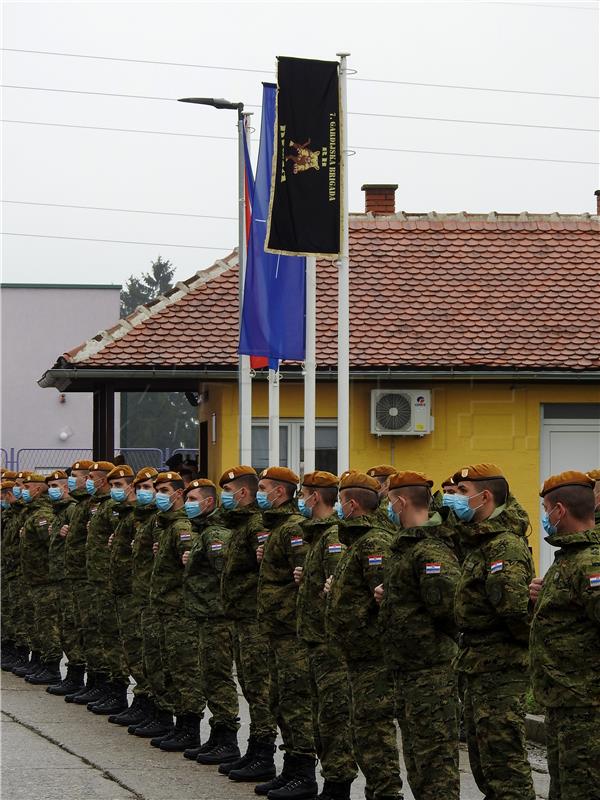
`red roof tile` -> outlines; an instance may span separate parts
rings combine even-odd
[[[392,217],[352,216],[350,222],[351,368],[457,368],[600,369],[600,219],[586,215],[409,215],[401,213]],[[65,354],[65,361],[81,367],[190,367],[233,366],[237,364],[238,314],[237,258],[236,253],[181,284],[157,302],[142,307],[113,328]],[[337,269],[331,262],[318,262],[317,360],[320,367],[337,365]]]

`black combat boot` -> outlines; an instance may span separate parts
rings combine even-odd
[[[68,664],[66,676],[63,680],[50,685],[46,688],[46,692],[55,695],[64,696],[78,691],[84,686],[83,679],[85,669],[85,665]]]
[[[183,753],[183,757],[189,760],[195,761],[198,755],[211,749],[215,743],[215,737],[214,728],[211,726],[209,737],[203,745],[199,737],[199,744],[197,747],[187,748]]]
[[[157,708],[153,717],[146,725],[137,726],[133,732],[137,736],[144,738],[164,737],[171,734],[173,730],[173,717],[171,713]]]
[[[321,793],[318,795],[317,800],[351,800],[351,792],[352,780],[342,781],[332,781],[325,779]]]
[[[88,703],[93,703],[99,700],[105,693],[108,679],[108,674],[103,672],[96,672],[93,676],[92,686],[90,687],[89,675],[88,678],[88,682],[86,687],[86,691],[77,693],[72,702],[78,705],[83,705],[87,706]]]
[[[97,702],[88,710],[97,715],[116,715],[128,709],[127,696],[128,682],[120,681],[111,681],[109,685],[109,691],[104,699]]]
[[[103,673],[97,676],[96,684],[91,693],[94,697],[86,703],[87,710],[91,712],[96,704],[103,703],[108,698],[112,691],[110,677],[109,673]],[[80,702],[79,704],[84,704]]]
[[[24,678],[27,674],[31,674],[39,669],[40,663],[40,655],[39,651],[32,651],[30,659],[25,661],[22,665],[13,667],[12,672],[19,677]]]
[[[196,759],[197,763],[207,765],[212,765],[216,766],[222,763],[239,760],[241,754],[237,742],[237,730],[225,726],[217,723],[213,728],[215,735],[215,742],[213,747],[199,754]]]
[[[295,763],[293,756],[284,752],[283,768],[281,773],[265,783],[259,784],[254,788],[255,794],[266,796],[271,791],[285,786],[292,777]],[[273,774],[275,771],[275,767],[273,763]],[[276,747],[273,744],[273,753]],[[231,772],[229,776],[231,779]]]
[[[7,662],[6,667],[1,667],[6,671],[14,672],[15,668],[21,667],[28,663],[29,649],[27,646],[21,646],[17,645],[15,648],[15,653],[10,666]]]
[[[88,670],[87,673],[86,683],[76,690],[67,694],[64,698],[65,702],[70,703],[75,703],[75,698],[88,692],[95,686],[96,678],[96,674],[93,672]]]
[[[292,776],[285,785],[279,788],[275,788],[270,790],[267,795],[268,800],[316,800],[318,787],[315,775],[316,762],[316,758],[310,755],[297,755],[293,757]]]
[[[200,739],[199,732],[201,718],[198,714],[187,713],[177,717],[177,723],[171,736],[162,739],[159,745],[160,749],[169,752],[182,752],[189,748],[199,746]]]
[[[61,679],[60,666],[60,659],[54,659],[56,660],[43,662],[43,668],[30,676],[26,676],[25,680],[34,685],[49,685],[57,683]]]
[[[128,733],[132,735],[135,734],[135,730],[139,727],[144,727],[152,722],[158,710],[154,702],[150,697],[146,697],[144,704],[144,717],[137,722],[133,723],[128,726]]]
[[[11,640],[7,640],[2,643],[1,650],[1,655],[0,666],[3,671],[11,671],[15,661],[17,654],[15,642]]]
[[[219,767],[218,772],[224,775],[228,775],[230,771],[240,769],[250,762],[253,758],[256,745],[256,737],[250,736],[247,743],[247,748],[244,755],[234,761],[222,763]]]
[[[148,697],[142,694],[134,695],[132,704],[119,713],[110,715],[107,722],[123,726],[137,725],[148,719]]]

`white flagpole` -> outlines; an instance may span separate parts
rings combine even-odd
[[[306,345],[304,380],[304,457],[303,470],[304,474],[315,471],[316,417],[316,258],[311,256],[306,258]]]
[[[338,431],[338,475],[348,469],[350,464],[349,448],[349,248],[348,193],[347,165],[348,161],[347,112],[347,57],[351,54],[342,52],[337,54],[340,59],[341,137],[340,141],[341,155],[341,190],[342,212],[341,252],[338,262]]]
[[[239,464],[252,465],[252,381],[249,356],[240,354],[238,370],[238,412],[239,434]],[[239,174],[239,299],[240,329],[241,323],[246,262],[246,255],[245,167],[244,138],[251,113],[244,112],[238,114]],[[248,137],[248,152],[250,152],[250,142]]]
[[[279,371],[269,368],[268,379],[269,423],[269,466],[280,466],[280,422]]]

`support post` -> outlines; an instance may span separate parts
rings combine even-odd
[[[304,390],[304,457],[303,470],[305,474],[315,470],[316,426],[316,259],[313,255],[306,258],[306,316]]]
[[[279,387],[279,371],[269,368],[268,377],[269,426],[268,436],[269,450],[269,466],[280,466],[280,410]]]
[[[114,426],[115,422],[114,405],[114,391],[104,386],[93,392],[93,457],[95,461],[102,460],[112,461],[114,457]]]
[[[251,433],[252,429],[252,382],[249,355],[239,355],[238,368],[238,420],[239,442],[239,464],[252,465]],[[239,109],[238,114],[238,153],[239,159],[238,182],[239,201],[238,210],[239,217],[238,226],[239,279],[239,325],[241,330],[244,287],[246,259],[246,234],[245,166],[244,143],[248,114]]]

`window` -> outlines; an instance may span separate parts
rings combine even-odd
[[[304,474],[304,423],[299,420],[283,420],[280,425],[280,465],[289,467],[299,474]],[[315,468],[337,474],[337,424],[330,420],[317,421],[315,439]],[[252,426],[252,455],[253,465],[258,472],[268,466],[268,421],[264,419],[254,419]]]

